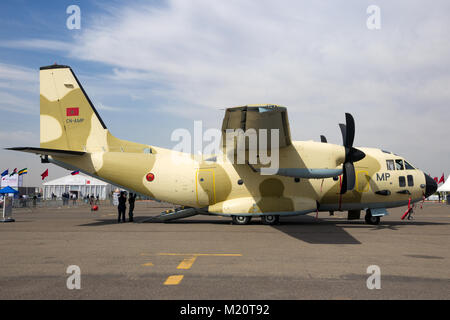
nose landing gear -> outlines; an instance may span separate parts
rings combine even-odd
[[[367,224],[374,225],[378,225],[380,222],[380,217],[378,216],[372,216],[370,208],[366,210],[365,220]]]

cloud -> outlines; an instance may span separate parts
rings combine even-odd
[[[73,47],[73,43],[60,41],[56,40],[38,39],[23,39],[19,40],[8,40],[0,42],[0,47],[20,49],[30,49],[37,50],[50,51],[69,52]]]
[[[21,130],[17,131],[0,131],[0,140],[9,145],[37,145],[39,144],[39,140],[38,135],[30,131],[24,131]]]
[[[29,114],[35,113],[38,108],[37,94],[39,91],[39,85],[38,72],[35,70],[15,65],[0,63],[0,110],[16,113]]]
[[[97,103],[96,106],[97,109],[100,110],[111,111],[113,112],[117,112],[126,111],[122,108],[107,106],[101,103]]]

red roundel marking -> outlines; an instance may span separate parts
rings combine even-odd
[[[147,181],[151,182],[152,181],[154,180],[154,174],[152,173],[148,173],[146,176]]]

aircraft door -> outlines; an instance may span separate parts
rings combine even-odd
[[[213,169],[198,169],[196,173],[196,188],[197,204],[201,206],[213,205],[216,201],[215,186],[215,177]]]

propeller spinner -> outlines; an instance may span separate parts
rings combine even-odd
[[[349,190],[353,190],[355,185],[355,180],[356,180],[354,164],[353,163],[361,160],[365,157],[365,153],[353,147],[354,138],[355,132],[355,124],[354,119],[350,113],[346,113],[346,124],[339,124],[342,133],[343,139],[343,145],[345,149],[345,159],[343,165],[343,177],[341,189],[340,193],[343,194]]]

